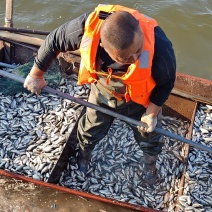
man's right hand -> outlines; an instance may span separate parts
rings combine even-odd
[[[37,77],[33,76],[33,78],[29,73],[25,80],[24,84],[24,88],[25,88],[33,93],[37,94],[38,95],[40,94],[43,87],[46,86],[46,82],[43,76]]]

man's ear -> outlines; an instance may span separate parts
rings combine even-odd
[[[100,41],[100,45],[103,49],[105,47],[103,45]]]

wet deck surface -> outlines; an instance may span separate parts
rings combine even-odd
[[[133,212],[133,210],[97,201],[93,200],[89,200],[81,197],[54,190],[49,188],[41,187],[31,183],[23,182],[23,181],[10,178],[4,176],[0,176],[0,206],[1,204],[0,212],[42,212],[47,211],[72,212],[118,212],[116,211],[123,212]]]

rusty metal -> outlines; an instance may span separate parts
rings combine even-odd
[[[175,95],[176,95],[184,97],[188,99],[190,99],[194,101],[200,101],[207,104],[212,104],[212,100],[211,102],[212,98],[211,100],[207,98],[200,96],[195,95],[184,92],[181,91],[175,88],[174,88],[171,93]]]
[[[148,212],[159,212],[160,210],[153,209],[141,206],[131,204],[122,202],[107,198],[84,192],[79,191],[56,185],[41,181],[30,178],[20,175],[16,174],[0,169],[0,175],[3,175],[8,177],[17,179],[36,184],[42,186],[54,189],[71,194],[77,195],[82,197],[99,201],[107,203],[118,206],[120,206],[131,209],[139,211]]]
[[[205,100],[202,102],[206,101],[211,104],[212,104],[212,80],[209,80],[193,76],[181,73],[180,74],[178,71],[174,89],[175,87],[178,91],[182,93],[186,93],[194,97],[198,100],[198,99],[202,100],[201,99]]]
[[[193,113],[195,102],[181,96],[171,95],[170,95],[164,106],[164,113],[166,116],[167,112],[170,116],[174,116],[180,119],[185,120],[191,120],[192,115]]]
[[[184,186],[185,178],[185,174],[187,167],[189,151],[190,146],[188,144],[184,144],[182,148],[186,149],[185,150],[184,160],[184,164],[183,173],[180,180],[179,187],[180,188],[178,192],[178,199],[181,195],[182,197]],[[196,101],[195,103],[195,107],[193,111],[193,114],[192,114],[190,126],[188,130],[188,134],[187,135],[190,140],[192,136],[192,133],[194,122],[196,112],[198,103]],[[176,212],[180,211],[180,209],[177,205],[176,210]]]

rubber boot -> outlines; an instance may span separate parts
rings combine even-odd
[[[78,165],[78,169],[85,174],[86,174],[88,166],[88,165],[91,155],[92,150],[89,149],[83,150],[82,149],[80,146],[79,151],[78,159],[77,161]]]
[[[144,153],[144,180],[149,186],[153,187],[153,185],[155,185],[158,181],[159,183],[159,177],[157,172],[156,165],[157,155],[153,156],[150,155],[146,153]]]

